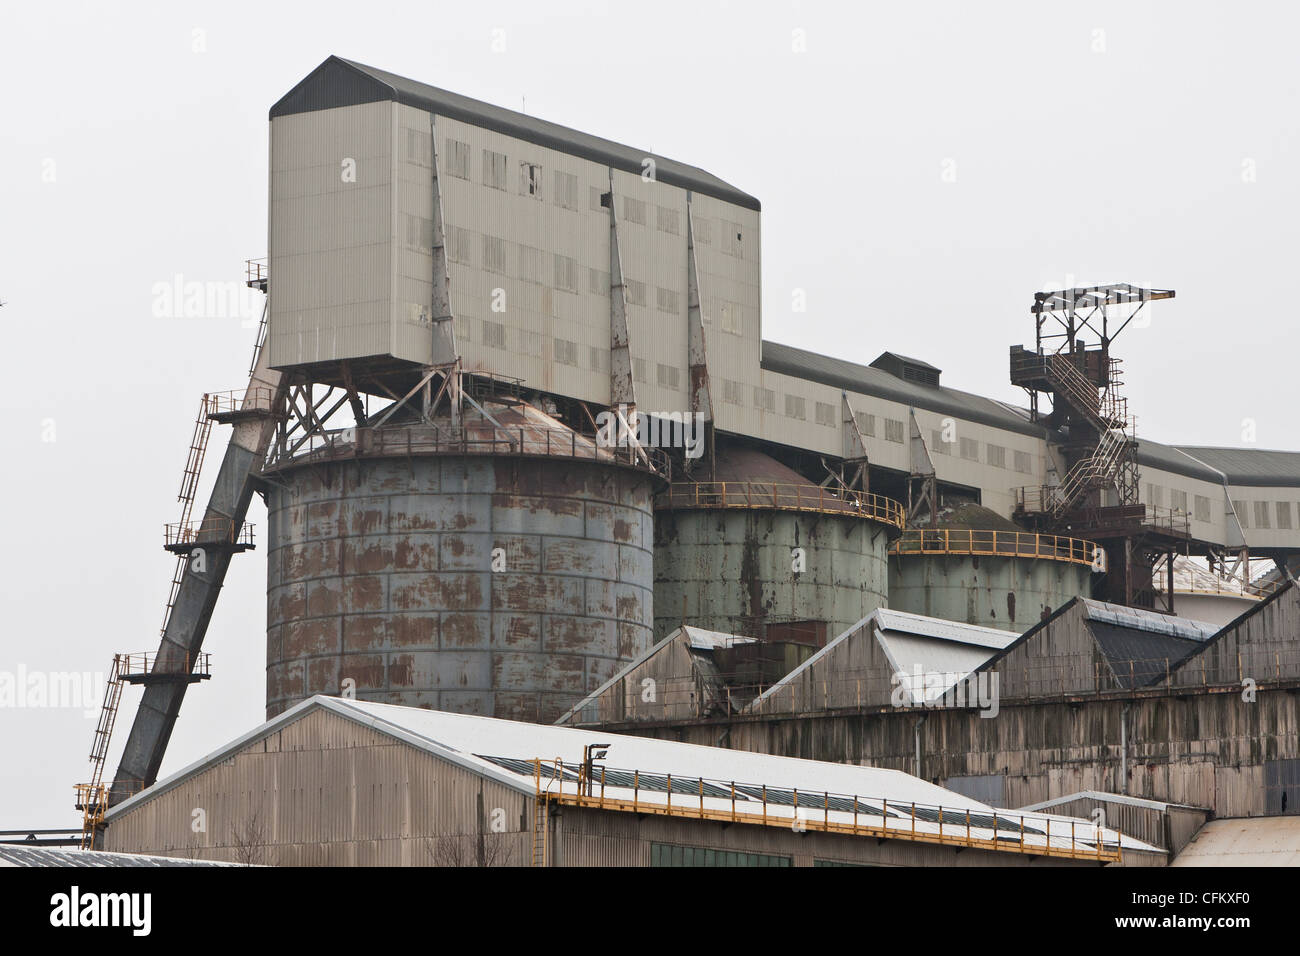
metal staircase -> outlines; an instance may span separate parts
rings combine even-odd
[[[254,349],[253,368],[246,391],[230,410],[206,397],[194,432],[180,493],[186,520],[179,526],[182,531],[191,527],[190,516],[212,421],[229,422],[234,428],[196,531],[164,544],[179,555],[169,595],[161,641],[149,667],[148,679],[140,680],[145,687],[109,794],[93,802],[102,807],[113,806],[154,782],[189,684],[205,677],[192,666],[203,658],[202,644],[233,553],[252,547],[243,523],[275,430],[277,411],[283,403],[284,391],[281,373],[267,366],[268,355],[264,348],[266,309]],[[268,283],[263,269],[250,279],[250,285],[266,291]]]

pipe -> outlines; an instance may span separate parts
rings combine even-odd
[[[915,766],[914,775],[920,778],[922,777],[921,768],[921,762],[922,758],[921,749],[921,728],[929,715],[924,715],[919,716],[914,726]]]
[[[1128,795],[1127,752],[1128,741],[1127,736],[1127,719],[1130,706],[1127,702],[1121,709],[1121,771],[1120,794]]]

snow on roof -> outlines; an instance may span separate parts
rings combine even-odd
[[[1220,626],[1140,609],[1112,604],[1080,597],[1086,619],[1129,629],[1205,642],[1221,630]]]
[[[1019,637],[1019,633],[940,619],[881,607],[841,634],[767,690],[752,702],[749,709],[758,710],[766,700],[773,699],[793,680],[868,626],[885,654],[894,673],[906,675],[903,685],[913,702],[934,700],[942,696],[958,682],[968,676]]]
[[[684,632],[690,647],[699,650],[714,650],[720,648],[728,648],[741,644],[757,643],[755,638],[727,633],[707,630],[692,626],[682,626],[679,631]]]
[[[201,866],[235,866],[239,864],[136,854],[29,846],[18,844],[0,845],[0,868],[17,867],[178,867]]]
[[[764,814],[772,818],[804,819],[808,814],[834,822],[868,822],[873,811],[884,828],[897,830],[900,837],[910,832],[951,836],[969,832],[977,838],[1008,840],[1012,831],[1031,845],[1050,844],[1057,848],[1087,845],[1097,838],[1092,823],[1065,817],[997,809],[897,770],[816,761],[552,725],[544,725],[315,695],[215,753],[111,809],[105,819],[109,821],[224,759],[318,707],[359,723],[526,794],[536,794],[534,759],[547,762],[542,781],[549,792],[575,791],[574,775],[588,745],[600,744],[609,752],[602,761],[613,780],[604,790],[609,799],[633,799],[632,770],[640,775],[635,797],[645,805],[689,802],[719,812],[732,805],[727,781],[740,788],[737,799],[742,805],[759,806],[760,792],[766,794]],[[1102,830],[1102,843],[1147,852],[1160,850],[1110,830]],[[849,810],[825,809],[816,802],[827,794],[840,796],[835,806],[849,805]],[[796,790],[808,802],[797,808],[779,796]],[[546,777],[557,759],[563,762],[561,778]],[[660,783],[670,775],[680,789],[670,793]],[[705,797],[696,793],[709,780]],[[945,821],[934,811],[942,806]]]

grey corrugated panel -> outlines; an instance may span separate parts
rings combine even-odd
[[[580,156],[624,171],[642,174],[644,159],[654,159],[656,180],[696,191],[749,209],[760,210],[759,200],[701,169],[432,86],[332,55],[282,98],[270,110],[270,118],[389,99],[509,135],[545,147]]]
[[[1048,429],[1028,421],[1028,413],[997,401],[950,388],[920,385],[900,379],[886,371],[770,341],[763,340],[761,367],[766,370],[886,399],[904,404],[960,417],[967,420],[1043,439]]]
[[[1181,451],[1226,474],[1230,484],[1241,485],[1289,485],[1300,484],[1300,452],[1254,449],[1195,446],[1176,446],[1177,450]]]
[[[1161,681],[1189,656],[1202,649],[1203,643],[1172,636],[1129,628],[1090,619],[1087,626],[1110,665],[1120,685],[1132,689]]]

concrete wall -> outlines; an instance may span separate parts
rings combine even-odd
[[[629,470],[571,460],[430,457],[367,459],[289,470],[269,491],[267,717],[315,693],[338,694],[348,678],[361,699],[521,719],[553,720],[649,646],[652,622],[651,479]],[[504,549],[503,570],[493,571],[492,551]]]
[[[889,558],[889,606],[893,609],[977,625],[1017,631],[1026,630],[1073,598],[1091,596],[1091,570],[1086,566],[1055,560],[982,556],[902,554]]]
[[[828,641],[886,603],[888,538],[885,527],[862,518],[757,509],[661,510],[655,514],[655,574],[656,636],[660,639],[682,623],[729,633],[743,633],[746,619],[825,621]],[[794,548],[803,548],[805,570],[793,572]]]

